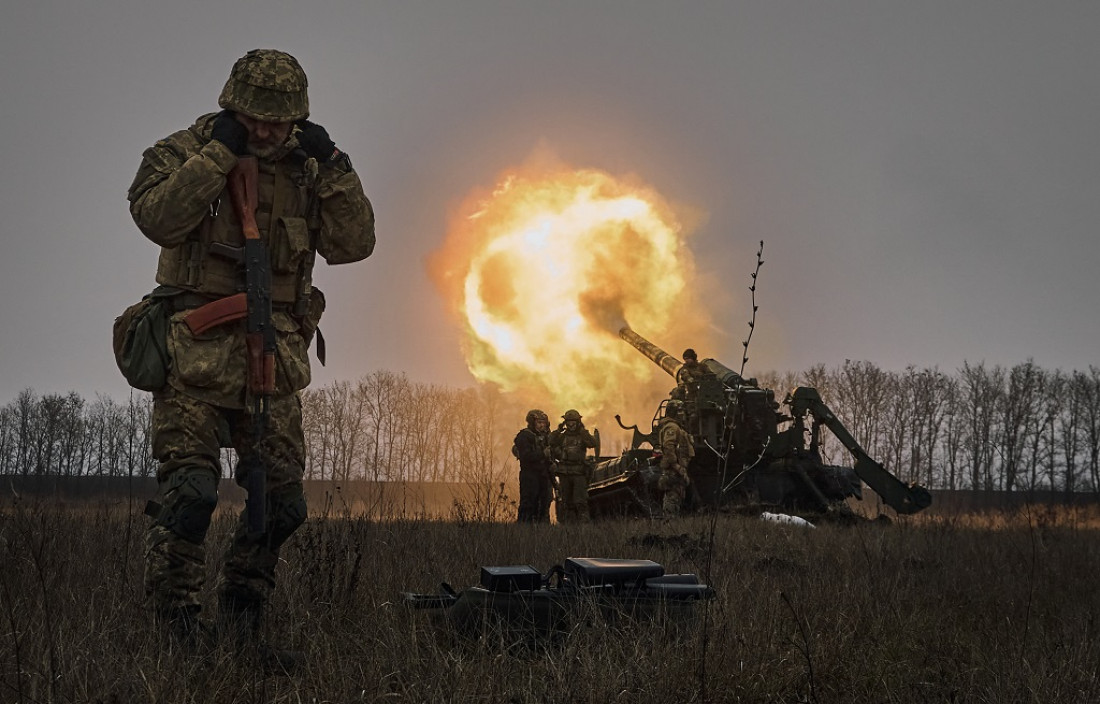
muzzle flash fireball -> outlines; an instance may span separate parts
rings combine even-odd
[[[673,210],[652,188],[596,170],[574,170],[559,166],[548,169],[522,169],[504,174],[490,193],[471,195],[459,210],[443,245],[429,261],[433,277],[458,317],[464,332],[463,350],[474,377],[529,396],[532,401],[560,408],[577,407],[596,415],[601,408],[634,407],[640,379],[652,378],[644,361],[624,354],[616,332],[627,321],[645,321],[645,329],[696,334],[706,326],[705,314],[695,305],[691,285],[695,265],[684,242],[684,231]],[[661,388],[645,389],[650,400]]]

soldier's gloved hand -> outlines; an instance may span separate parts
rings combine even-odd
[[[214,121],[211,135],[212,139],[220,142],[238,156],[246,154],[249,134],[247,128],[236,119],[234,113],[229,110],[223,110],[217,116]]]
[[[324,127],[308,120],[302,120],[297,123],[300,130],[296,137],[302,149],[306,152],[307,156],[315,158],[319,163],[324,164],[337,160],[341,153],[337,148]]]

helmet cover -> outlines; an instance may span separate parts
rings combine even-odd
[[[218,100],[219,106],[261,121],[274,122],[290,122],[306,118],[309,114],[306,74],[296,59],[287,53],[271,49],[255,49],[236,61]]]

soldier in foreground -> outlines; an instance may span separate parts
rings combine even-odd
[[[527,426],[519,431],[514,440],[515,453],[520,462],[519,483],[520,497],[518,511],[518,519],[519,523],[530,522],[550,523],[549,511],[553,495],[553,486],[554,478],[551,472],[551,462],[549,458],[549,420],[547,414],[540,410],[535,409],[529,411],[526,416]]]
[[[233,447],[237,454],[236,482],[249,487],[252,472],[264,472],[262,496],[249,498],[258,503],[259,530],[249,530],[244,515],[226,555],[218,586],[219,624],[258,637],[263,608],[274,588],[279,549],[307,517],[303,487],[304,443],[299,392],[311,382],[308,349],[325,306],[324,296],[311,283],[316,253],[332,264],[356,262],[369,256],[375,247],[374,212],[348,157],[336,147],[323,126],[310,121],[306,74],[293,56],[276,50],[252,50],[235,63],[217,102],[223,111],[200,116],[191,127],[166,137],[147,150],[127,197],[135,223],[161,250],[154,294],[169,301],[167,383],[154,394],[152,450],[158,461],[159,506],[153,506],[154,522],[147,534],[145,585],[160,627],[185,643],[195,643],[199,632],[200,594],[206,569],[205,539],[218,498],[221,447]],[[245,256],[247,241],[257,239],[246,225],[252,214],[237,211],[241,198],[226,189],[246,157],[256,158],[254,225],[269,261]],[[265,361],[246,339],[246,323],[263,314],[272,342]],[[246,374],[264,377],[263,404]],[[255,291],[258,273],[265,274],[267,292]],[[248,288],[248,311],[238,304]],[[323,361],[323,339],[318,340],[318,357]]]
[[[686,468],[695,454],[691,436],[682,427],[683,406],[681,402],[673,400],[666,405],[666,415],[660,422],[658,428],[659,445],[662,454],[660,462],[661,475],[658,481],[658,488],[663,492],[662,503],[662,510],[666,518],[677,516],[681,513],[690,481]]]
[[[588,499],[588,479],[592,468],[586,457],[587,448],[597,448],[598,443],[595,437],[583,425],[581,413],[570,408],[562,417],[564,422],[550,436],[550,456],[555,465],[554,472],[558,478],[560,491],[557,506],[557,518],[560,523],[584,522],[589,520]]]

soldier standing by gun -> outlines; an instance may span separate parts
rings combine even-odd
[[[705,377],[715,375],[709,369],[699,362],[697,354],[693,348],[686,348],[683,353],[683,365],[676,374],[677,388],[675,397],[684,402],[683,416],[680,420],[684,427],[692,432],[699,432],[697,415],[698,391],[699,381]]]
[[[131,213],[142,233],[162,247],[156,279],[160,286],[153,294],[170,301],[167,342],[170,360],[166,386],[154,392],[153,451],[158,460],[159,504],[150,504],[154,522],[148,532],[145,583],[159,625],[184,643],[195,643],[199,632],[199,596],[205,573],[205,538],[217,500],[221,447],[233,447],[237,453],[236,482],[250,489],[249,503],[225,558],[218,589],[221,625],[258,637],[263,607],[274,588],[279,549],[307,517],[303,488],[304,444],[299,393],[311,381],[308,351],[325,305],[323,294],[311,285],[316,253],[334,265],[368,258],[375,246],[374,213],[348,157],[336,147],[324,128],[310,121],[306,76],[294,56],[275,50],[253,50],[237,61],[218,101],[223,111],[202,116],[188,129],[174,133],[147,150],[128,194]],[[324,362],[323,340],[318,332],[318,357]]]
[[[560,490],[557,507],[557,518],[560,523],[584,522],[589,520],[588,500],[588,479],[591,468],[586,456],[587,448],[598,448],[598,439],[584,427],[580,413],[570,408],[563,416],[563,421],[550,437],[550,456],[555,465],[554,471],[559,481]]]
[[[661,475],[658,481],[658,489],[663,492],[662,509],[666,518],[680,515],[690,482],[687,472],[687,467],[695,453],[692,438],[682,427],[683,406],[680,401],[672,400],[667,403],[665,417],[659,422],[657,431],[659,444],[662,455],[660,461]]]
[[[518,513],[518,522],[538,522],[549,523],[550,519],[549,511],[553,495],[555,479],[551,472],[551,462],[549,458],[549,420],[547,414],[540,410],[534,409],[527,413],[526,418],[527,426],[519,431],[514,440],[514,451],[520,463],[519,482],[520,495]]]

